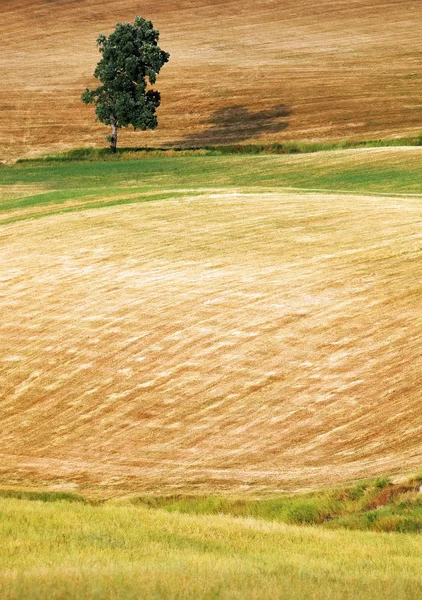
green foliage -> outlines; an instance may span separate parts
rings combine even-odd
[[[87,104],[95,103],[97,117],[103,124],[112,126],[111,144],[114,150],[117,142],[117,129],[131,125],[139,130],[155,129],[157,125],[156,109],[160,104],[160,95],[158,91],[147,89],[149,84],[154,84],[162,66],[168,61],[170,55],[158,46],[159,32],[153,26],[151,22],[138,16],[133,23],[118,23],[109,37],[101,34],[96,41],[102,56],[93,74],[102,84],[93,90],[86,89],[82,95],[82,101]]]
[[[368,484],[364,482],[359,482],[355,487],[351,488],[348,492],[348,498],[355,501],[358,500],[363,497],[368,486]]]
[[[341,488],[316,492],[290,495],[286,494],[275,497],[262,499],[201,496],[138,497],[131,500],[133,505],[142,505],[155,509],[160,508],[168,512],[178,512],[199,515],[225,514],[233,516],[254,518],[300,525],[320,525],[332,529],[342,528],[351,530],[394,531],[402,533],[409,532],[417,533],[422,531],[422,497],[416,490],[418,485],[412,480],[406,484],[392,485],[387,478],[378,478],[377,480],[361,482],[349,488]]]
[[[0,214],[3,224],[32,218],[41,218],[57,213],[169,198],[177,192],[182,195],[203,194],[205,187],[209,191],[233,190],[245,192],[278,191],[287,188],[289,192],[297,191],[301,193],[309,191],[378,194],[422,194],[422,181],[420,169],[420,153],[416,150],[403,151],[389,150],[382,152],[328,152],[309,155],[305,161],[302,155],[266,156],[204,156],[197,151],[161,152],[154,150],[136,152],[122,151],[112,157],[107,149],[85,149],[81,148],[43,160],[31,161],[0,167],[0,185],[2,189],[0,200]]]
[[[317,524],[325,520],[323,516],[318,509],[318,507],[311,503],[303,503],[303,502],[295,505],[289,510],[288,515],[288,521],[295,524],[309,524],[307,525]]]
[[[300,525],[319,525],[327,528],[385,532],[412,533],[422,533],[422,495],[418,492],[420,479],[412,479],[402,484],[389,484],[380,486],[380,482],[387,478],[379,478],[375,480],[360,482],[351,487],[330,489],[313,492],[281,495],[265,498],[240,497],[205,495],[156,496],[152,495],[124,499],[123,506],[141,507],[173,513],[181,513],[193,515],[223,515]],[[57,502],[79,503],[100,506],[105,505],[121,506],[122,500],[107,501],[99,498],[91,499],[75,493],[65,492],[7,489],[0,491],[0,498],[38,501],[46,503]]]
[[[380,489],[382,489],[389,486],[390,485],[390,481],[389,478],[385,477],[379,477],[375,482],[375,486]]]
[[[90,503],[87,499],[78,494],[68,492],[52,491],[22,490],[15,489],[0,489],[0,498],[10,498],[24,500],[46,502],[69,502]]]
[[[135,159],[154,156],[160,157],[187,156],[264,155],[303,154],[364,148],[393,147],[403,146],[407,147],[422,146],[422,136],[417,137],[377,140],[355,141],[351,140],[339,142],[300,142],[288,141],[283,143],[263,144],[239,144],[220,146],[209,146],[202,148],[175,148],[143,147],[121,148],[117,151],[117,155],[112,155],[105,149],[88,147],[76,148],[65,152],[38,157],[18,159],[17,163],[61,162],[81,160],[116,160]]]

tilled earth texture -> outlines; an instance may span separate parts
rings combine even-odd
[[[95,122],[93,108],[82,105],[80,93],[94,82],[92,74],[99,57],[95,42],[99,32],[110,34],[117,21],[131,22],[137,14],[152,20],[161,33],[160,46],[172,55],[157,79],[157,87],[162,93],[162,105],[158,112],[159,128],[154,132],[122,132],[120,142],[124,146],[158,146],[201,147],[209,145],[304,140],[371,139],[419,135],[421,128],[421,89],[422,3],[417,0],[255,0],[253,4],[231,0],[134,1],[129,0],[1,0],[0,86],[0,160],[7,161],[19,157],[89,145],[104,145],[107,128]]]
[[[96,487],[107,490],[178,492],[301,489],[386,473],[397,473],[419,467],[422,448],[421,390],[422,206],[419,198],[316,193],[240,192],[178,195],[167,200],[52,215],[0,227],[0,396],[0,471],[3,482]],[[6,2],[10,10],[18,3]]]

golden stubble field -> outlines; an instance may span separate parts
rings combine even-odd
[[[9,483],[89,486],[107,491],[204,492],[257,492],[306,488],[388,473],[401,473],[419,468],[422,449],[421,390],[421,232],[422,207],[419,198],[274,193],[250,194],[233,191],[118,207],[89,210],[1,226],[0,231],[0,309],[1,481]]]
[[[92,73],[99,58],[95,43],[98,32],[110,33],[117,21],[131,21],[137,13],[151,19],[160,30],[162,47],[171,53],[171,61],[164,67],[156,85],[162,92],[163,101],[159,113],[159,129],[154,132],[121,134],[121,145],[149,145],[203,146],[213,144],[258,141],[357,139],[412,135],[420,133],[422,103],[420,58],[422,9],[417,0],[318,0],[256,0],[253,5],[232,0],[184,0],[177,2],[162,2],[126,0],[1,0],[2,33],[0,47],[0,113],[1,160],[90,144],[105,145],[106,128],[94,122],[93,108],[81,105],[80,94],[92,81]]]

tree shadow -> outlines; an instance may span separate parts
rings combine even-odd
[[[171,143],[172,147],[200,147],[227,144],[236,144],[266,134],[278,133],[284,130],[288,125],[284,119],[292,113],[288,105],[280,104],[272,108],[250,113],[248,106],[236,105],[222,108],[214,112],[211,117],[201,123],[211,126],[201,132],[188,135],[182,139]]]

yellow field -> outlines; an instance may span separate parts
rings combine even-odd
[[[191,192],[161,201],[89,210],[9,224],[0,228],[0,315],[0,393],[2,397],[0,470],[2,482],[62,484],[120,491],[191,492],[258,492],[315,487],[365,477],[420,469],[421,450],[420,387],[421,351],[421,232],[422,206],[419,198],[310,193],[232,191],[197,194]]]
[[[421,550],[420,537],[413,535],[324,530],[222,516],[189,516],[126,506],[107,506],[95,507],[61,502],[50,504],[20,500],[0,499],[0,538],[2,542],[0,557],[0,593],[2,600],[80,600],[84,599],[109,600],[182,600],[259,600],[277,598],[285,600],[363,600],[417,600],[422,596]]]
[[[81,105],[80,94],[92,81],[92,74],[99,57],[95,44],[98,32],[109,33],[117,21],[132,21],[136,14],[152,19],[160,31],[162,47],[171,53],[171,59],[160,74],[157,85],[164,98],[159,113],[159,129],[153,133],[122,133],[121,145],[155,145],[202,146],[211,144],[259,141],[356,139],[413,135],[421,131],[421,78],[419,52],[422,40],[420,3],[414,0],[319,0],[282,0],[256,0],[253,5],[231,0],[185,0],[173,3],[148,0],[140,4],[134,0],[59,0],[1,0],[2,35],[0,50],[1,85],[0,94],[0,160],[90,144],[105,145],[106,128],[94,122],[93,108]]]

